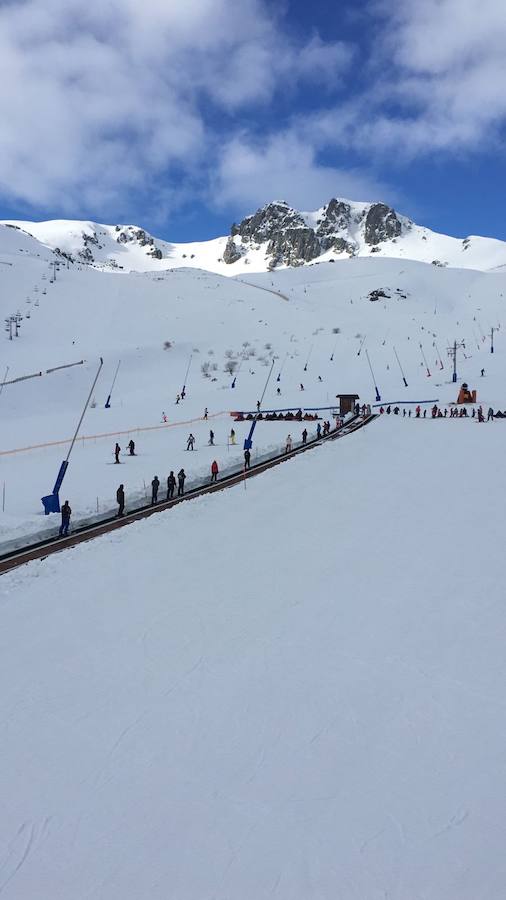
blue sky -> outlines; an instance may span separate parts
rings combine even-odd
[[[0,76],[5,87],[0,97],[0,218],[73,218],[136,223],[169,240],[200,240],[228,232],[231,223],[270,199],[284,199],[300,209],[315,209],[335,195],[360,200],[384,200],[431,229],[457,235],[482,234],[506,239],[504,208],[506,96],[506,21],[502,0],[373,0],[369,2],[269,0],[151,0],[149,11],[135,0],[91,0],[84,6],[79,0],[16,0],[0,8]]]

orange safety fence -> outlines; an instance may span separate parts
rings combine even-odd
[[[202,416],[200,417],[181,421],[164,423],[156,426],[134,426],[126,430],[82,436],[77,437],[77,442],[81,442],[111,437],[115,437],[137,433],[193,424],[194,423],[207,421],[211,419],[223,416],[230,416],[229,412],[222,411],[214,414],[208,414],[207,419]],[[72,439],[67,439],[49,442],[6,450],[0,450],[0,456],[9,455],[44,448],[64,445],[70,443]]]

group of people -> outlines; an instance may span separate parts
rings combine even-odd
[[[120,460],[119,457],[121,450],[120,444],[116,442],[114,452],[115,460],[115,464],[120,464]],[[135,456],[135,442],[131,438],[128,444],[127,443],[127,448],[130,456]]]
[[[494,413],[493,407],[489,407],[486,418],[482,406],[473,407],[471,413],[468,412],[468,408],[464,406],[459,407],[455,406],[442,409],[435,404],[430,409],[431,418],[464,418],[468,417],[472,418],[476,418],[479,423],[487,421],[493,421],[494,418],[506,418],[506,409],[503,414],[500,410]],[[393,406],[389,405],[385,407],[380,406],[380,414],[390,414],[399,415],[401,411],[399,406]],[[419,403],[415,408],[415,418],[427,418],[428,408],[423,409]],[[402,417],[412,417],[412,409],[402,408]]]

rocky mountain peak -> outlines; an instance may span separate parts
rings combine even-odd
[[[382,242],[394,239],[402,233],[402,224],[394,209],[382,203],[367,205],[352,204],[342,199],[333,198],[320,210],[315,222],[315,214],[304,214],[294,209],[283,201],[268,203],[238,224],[233,224],[222,259],[229,264],[236,262],[251,249],[265,245],[266,262],[270,269],[282,264],[292,266],[311,262],[329,251],[342,256],[353,256],[365,245],[369,245],[374,253]]]

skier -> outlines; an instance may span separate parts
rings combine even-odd
[[[487,417],[487,422],[491,420],[493,421],[494,415],[493,409],[489,407]]]
[[[177,394],[176,399],[176,404],[177,406],[180,402],[180,398],[181,400],[180,394]]]
[[[195,440],[194,436],[190,433],[187,442],[187,451],[190,450],[194,451],[194,446]]]
[[[428,410],[424,409],[423,414],[423,418],[426,418],[427,411]]]
[[[119,507],[118,512],[118,518],[124,515],[125,498],[124,489],[124,485],[120,484],[119,488],[117,490],[116,494],[117,502]]]
[[[162,411],[162,423],[167,423],[167,417],[164,411]]]
[[[128,444],[127,446],[129,451],[129,455],[132,456],[136,455],[135,454],[135,444],[133,440],[131,439]]]
[[[178,496],[183,496],[184,494],[184,485],[186,477],[184,470],[185,469],[181,469],[178,473]]]
[[[318,378],[319,382],[322,382],[322,378],[319,374]]]
[[[151,503],[153,505],[157,503],[158,493],[160,482],[156,474],[151,483],[152,489],[152,498]]]
[[[288,453],[292,451],[292,439],[291,434],[288,434],[287,436],[285,449],[285,453]]]
[[[213,460],[212,464],[211,465],[211,483],[215,483],[217,482],[218,474],[219,468],[218,470],[218,465],[216,460]]]
[[[305,445],[307,441],[307,439],[308,433],[306,428],[304,428],[304,430],[302,432],[302,444]]]
[[[208,409],[209,408],[205,407],[204,414],[204,419],[207,420],[208,416]]]
[[[483,367],[481,370],[481,377],[484,377],[485,371]]]
[[[279,387],[277,389],[277,395],[281,395],[281,391]]]
[[[70,523],[71,509],[68,500],[66,500],[61,510],[61,523],[59,531],[59,535],[62,536],[62,535],[67,536]]]
[[[236,438],[235,431],[232,427],[230,434],[230,442],[232,445],[236,445]]]
[[[181,392],[181,399],[184,399],[186,395],[186,392],[184,386]]]
[[[213,430],[210,430],[208,443],[210,446],[214,446],[214,434]]]
[[[176,479],[172,470],[171,470],[167,480],[167,500],[173,499],[176,482]]]
[[[120,464],[119,456],[121,449],[118,443],[116,443],[114,452],[115,458],[115,464]]]
[[[251,456],[249,448],[244,451],[244,457],[245,463],[244,465],[245,469],[250,469],[250,460]]]
[[[304,391],[304,386],[301,382],[300,384],[300,390],[303,391]]]
[[[320,439],[321,435],[321,426],[319,422],[318,422],[316,431],[317,437],[317,439]]]
[[[484,419],[483,413],[481,405],[478,409],[478,423],[486,421]]]
[[[260,400],[257,400],[256,409],[257,407],[257,412],[261,411],[260,410]]]

